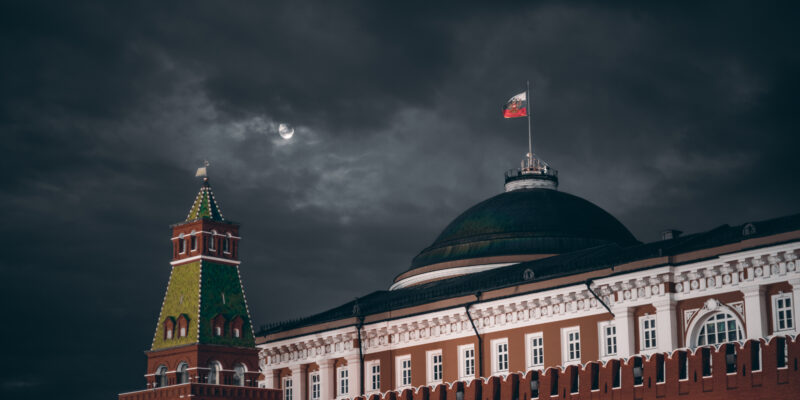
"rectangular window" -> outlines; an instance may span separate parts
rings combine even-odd
[[[440,349],[436,351],[432,351],[427,353],[428,363],[428,384],[439,383],[442,381],[442,354]]]
[[[778,337],[776,341],[777,349],[776,348],[777,362],[777,368],[783,368],[787,367],[788,357],[788,349],[785,337]]]
[[[410,355],[405,356],[401,356],[396,359],[397,367],[397,372],[398,376],[397,379],[400,387],[405,387],[411,385],[411,362]]]
[[[725,355],[726,365],[726,373],[730,374],[732,373],[736,373],[737,369],[737,359],[734,346],[733,344],[726,344],[725,349],[726,357]]]
[[[571,363],[580,362],[581,358],[580,335],[579,327],[563,328],[562,333],[563,337],[562,341],[563,345],[563,359],[564,363]]]
[[[233,331],[233,335],[235,338],[239,338],[240,336],[240,329],[238,328],[234,328]]]
[[[688,380],[688,357],[686,351],[682,351],[678,353],[679,371],[679,380]]]
[[[168,339],[172,339],[172,335],[173,335],[172,329],[168,329],[166,332],[166,338]]]
[[[760,341],[756,340],[750,341],[751,345],[751,371],[761,371],[761,362]]]
[[[633,370],[632,368],[634,386],[639,386],[643,385],[643,363],[641,357],[634,357],[633,360]]]
[[[310,392],[311,400],[319,400],[321,396],[321,387],[320,376],[319,372],[314,372],[310,374]]]
[[[701,349],[702,367],[702,376],[705,377],[711,376],[712,372],[712,362],[711,358],[710,349],[706,347]]]
[[[505,338],[503,339],[499,339],[492,342],[493,359],[494,359],[493,367],[494,369],[493,373],[501,373],[508,372],[508,342]]]
[[[459,346],[459,366],[460,364],[459,378],[463,379],[464,378],[474,377],[475,373],[475,354],[474,345]]]
[[[656,348],[656,319],[654,315],[648,316],[647,315],[640,318],[640,346],[642,350],[650,350]]]
[[[367,363],[368,379],[368,386],[369,390],[375,392],[380,391],[380,365],[378,361],[375,361]]]
[[[541,332],[531,334],[527,335],[528,355],[528,368],[539,368],[543,366],[543,336]]]
[[[292,392],[293,394],[292,385],[292,378],[290,377],[283,378],[284,399],[288,400],[293,398],[292,397]]]
[[[621,386],[621,362],[617,360],[614,360],[612,366],[613,364],[612,377],[612,388],[620,388]]]
[[[609,321],[605,321],[598,324],[598,330],[600,333],[600,351],[602,356],[605,357],[613,356],[617,354],[617,339],[616,326]]]
[[[591,386],[590,388],[592,391],[599,390],[599,364],[595,363],[591,363],[590,366],[591,382]]]
[[[338,396],[346,396],[349,392],[349,372],[347,367],[341,367],[337,369],[337,374],[339,379],[338,386]]]
[[[191,249],[192,251],[196,251],[197,249],[197,239],[196,235],[192,235],[191,238]]]
[[[773,310],[774,330],[779,331],[790,330],[794,329],[792,296],[791,293],[784,293],[773,296]]]
[[[179,253],[181,254],[185,253],[186,250],[185,239],[181,238],[178,239],[179,245]]]
[[[659,354],[655,357],[657,357],[656,372],[656,383],[664,383],[665,381],[665,358],[663,354]]]

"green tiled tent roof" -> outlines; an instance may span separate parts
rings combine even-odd
[[[208,180],[206,178],[191,208],[187,217],[186,222],[193,221],[199,219],[206,218],[218,221],[224,221],[224,219],[214,196],[212,189]]]

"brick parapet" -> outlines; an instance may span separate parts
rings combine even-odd
[[[544,370],[513,373],[501,378],[496,376],[464,382],[465,381],[387,392],[380,396],[359,397],[354,400],[514,400],[543,399],[576,400],[649,400],[690,399],[695,400],[774,399],[797,399],[800,392],[800,343],[797,337],[777,336],[769,339],[751,340],[720,345],[676,350],[669,354],[663,353],[597,362],[590,362],[580,366],[555,367]],[[753,371],[753,348],[756,343],[760,344],[759,370]],[[641,361],[641,384],[634,384],[634,366],[638,357]],[[686,357],[686,379],[679,379],[682,360]],[[620,373],[619,387],[614,387],[615,373]],[[785,355],[781,354],[779,340],[785,341]],[[663,368],[663,382],[658,382],[659,368]],[[735,361],[729,364],[727,358],[729,354],[735,356]],[[785,358],[785,366],[779,367],[779,357]],[[710,375],[702,373],[710,367]],[[732,353],[728,353],[728,346],[733,346]],[[591,388],[594,380],[597,388]]]
[[[119,394],[118,400],[176,400],[181,399],[204,400],[241,400],[245,399],[252,400],[281,400],[282,396],[280,390],[251,387],[190,383]]]

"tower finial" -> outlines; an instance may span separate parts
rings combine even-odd
[[[208,174],[207,167],[210,166],[210,162],[207,160],[205,160],[203,165],[205,166],[198,168],[196,173],[196,177],[203,177],[205,182],[209,181],[208,180]]]

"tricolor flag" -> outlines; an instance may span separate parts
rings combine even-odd
[[[503,108],[503,114],[504,118],[513,118],[524,117],[528,116],[528,111],[527,107],[528,105],[526,92],[522,92],[514,96],[510,99],[506,103]]]

